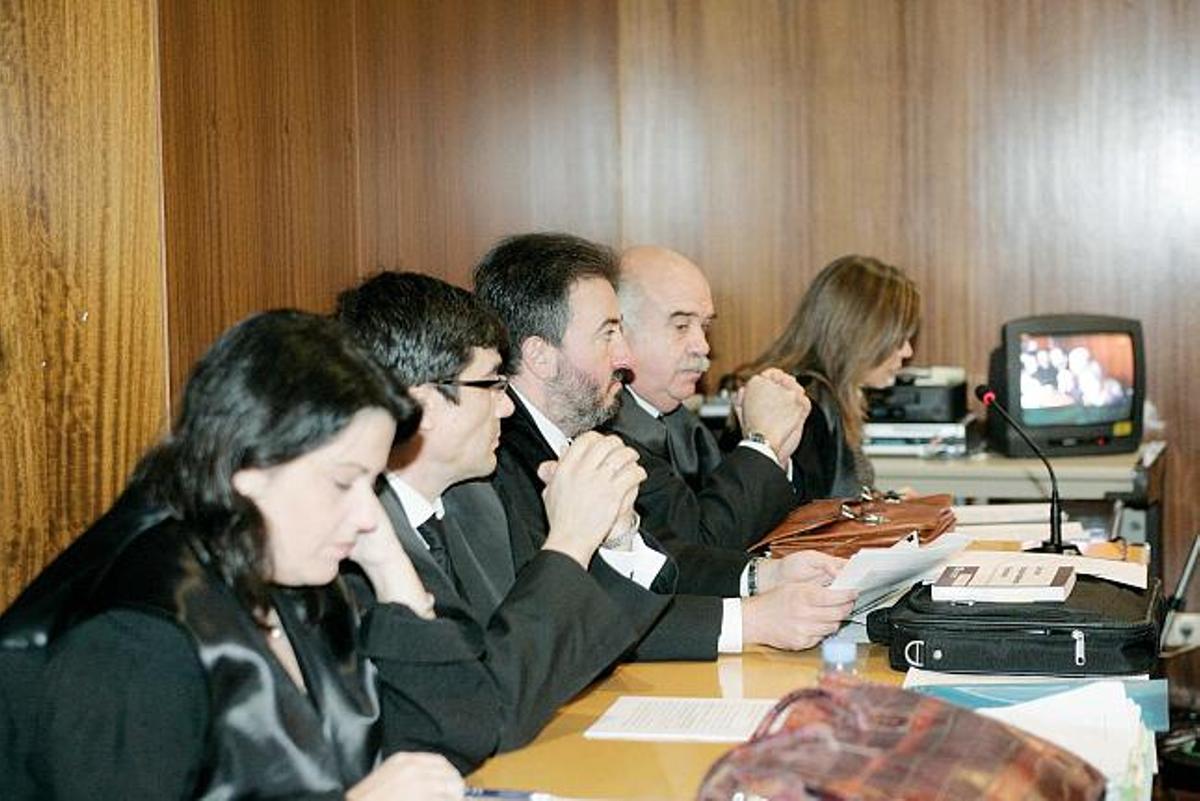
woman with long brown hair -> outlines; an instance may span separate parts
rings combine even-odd
[[[769,367],[777,367],[796,376],[814,402],[800,444],[793,456],[793,483],[805,499],[858,496],[862,488],[874,485],[874,470],[861,449],[865,404],[864,387],[880,388],[892,385],[903,362],[913,354],[911,342],[920,324],[920,292],[903,271],[869,256],[848,255],[831,262],[814,279],[782,334],[758,358],[736,370],[739,376],[749,376]]]

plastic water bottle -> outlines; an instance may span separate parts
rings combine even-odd
[[[858,676],[857,653],[857,644],[852,640],[835,637],[824,640],[821,646],[822,664],[819,679],[834,676]]]

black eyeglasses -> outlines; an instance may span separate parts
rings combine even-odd
[[[432,382],[440,386],[453,386],[470,387],[490,390],[501,393],[505,392],[509,385],[510,380],[508,376],[497,376],[493,378],[486,378],[466,380],[457,379],[449,380],[443,380]]]

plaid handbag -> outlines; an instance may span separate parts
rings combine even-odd
[[[962,708],[894,687],[834,676],[823,681],[820,688],[798,690],[781,699],[749,741],[729,751],[710,768],[698,792],[699,801],[727,801],[735,798],[780,801],[1090,801],[1103,797],[1106,781],[1101,773],[1085,761],[1048,742]]]
[[[950,507],[950,495],[938,494],[903,500],[873,497],[869,500],[855,499],[819,499],[797,507],[778,525],[750,550],[769,549],[774,556],[783,556],[799,550],[818,550],[835,556],[848,557],[863,547],[887,547],[916,530],[923,545],[953,527],[955,519]]]

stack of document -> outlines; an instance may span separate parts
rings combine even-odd
[[[1169,725],[1166,681],[1148,679],[1144,676],[1113,678],[1020,677],[995,675],[961,675],[909,669],[904,687],[978,712],[1037,735],[1087,760],[1105,775],[1108,783],[1107,799],[1149,800],[1156,761],[1153,731],[1166,731]]]
[[[974,540],[997,541],[1016,543],[1015,547],[1035,547],[1050,537],[1049,503],[1038,503],[958,505],[951,508],[956,520],[954,532]],[[1063,517],[1062,533],[1064,542],[1079,542],[1088,540],[1088,534],[1081,523],[1068,520]]]
[[[1166,679],[1150,679],[1147,673],[1119,676],[1072,676],[985,674],[954,674],[909,667],[905,675],[904,688],[935,697],[953,704],[973,709],[1012,705],[1067,691],[1095,681],[1119,681],[1130,699],[1140,706],[1144,724],[1156,732],[1166,732],[1169,728],[1168,686]]]
[[[1015,705],[979,710],[981,714],[1036,735],[1088,761],[1104,775],[1108,782],[1107,799],[1127,799],[1134,801],[1151,798],[1156,762],[1154,738],[1143,722],[1138,705],[1128,698],[1122,684],[1117,681],[1096,681],[1062,693]]]
[[[1045,502],[1030,503],[954,505],[951,509],[955,516],[958,527],[1018,523],[1049,523],[1049,505]]]

